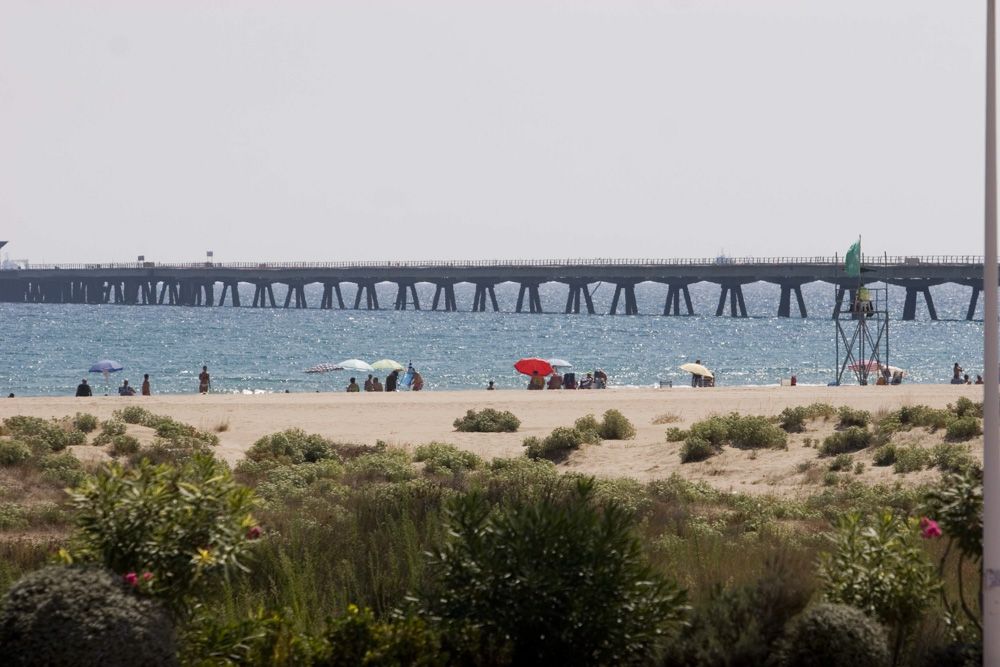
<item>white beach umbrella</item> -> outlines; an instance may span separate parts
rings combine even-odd
[[[547,360],[551,366],[561,368],[572,368],[574,364],[562,359],[555,358]]]
[[[712,378],[714,378],[713,373],[703,365],[694,363],[687,363],[679,366],[680,370],[697,375]]]
[[[362,360],[358,359],[347,359],[336,364],[344,370],[363,372],[371,372],[375,370],[373,366]]]
[[[391,359],[381,359],[370,364],[372,368],[378,370],[399,370],[401,371],[405,369],[403,365],[396,361]]]

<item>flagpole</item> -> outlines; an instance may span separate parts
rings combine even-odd
[[[998,310],[998,281],[997,210],[995,40],[995,0],[987,0],[986,93],[984,254],[984,411],[983,549],[983,647],[984,665],[1000,665],[1000,330],[1000,314]]]

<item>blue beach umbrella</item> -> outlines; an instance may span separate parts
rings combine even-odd
[[[90,367],[89,372],[102,373],[109,373],[121,371],[123,370],[123,365],[117,361],[106,359],[105,360],[101,360],[95,363]]]

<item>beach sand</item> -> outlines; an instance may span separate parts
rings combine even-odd
[[[683,428],[709,415],[729,413],[776,415],[785,407],[820,402],[878,411],[919,404],[941,408],[961,397],[982,401],[982,386],[905,385],[884,387],[748,387],[633,389],[534,392],[506,390],[495,391],[230,395],[226,394],[75,398],[31,397],[0,400],[0,418],[20,414],[56,418],[87,411],[105,420],[116,409],[135,404],[212,432],[224,424],[217,455],[234,464],[260,436],[295,427],[343,442],[374,444],[378,440],[407,449],[430,442],[450,443],[488,458],[522,456],[522,440],[529,435],[544,436],[557,426],[571,426],[574,420],[589,413],[599,416],[609,408],[618,409],[635,424],[638,434],[633,441],[606,441],[598,446],[585,446],[559,465],[561,469],[606,477],[630,477],[644,482],[678,473],[689,479],[704,480],[720,490],[761,493],[796,494],[815,491],[818,475],[802,469],[811,461],[825,473],[827,460],[818,459],[817,450],[803,444],[805,439],[819,440],[833,431],[833,422],[812,422],[807,433],[790,436],[788,450],[741,451],[731,448],[705,462],[681,464],[678,453],[682,443],[667,443],[664,434],[672,425]],[[507,434],[457,433],[451,423],[470,409],[510,410],[523,422],[519,432]],[[856,478],[871,482],[899,480],[912,483],[935,476],[934,471],[894,476],[891,468],[872,467],[870,450],[853,455],[865,464],[865,471]],[[897,440],[930,446],[942,441],[942,435],[920,431],[898,434]],[[73,449],[83,459],[98,459],[106,456],[97,448],[86,446]],[[982,458],[982,438],[971,441],[973,455]],[[669,423],[652,423],[665,414],[676,420]]]

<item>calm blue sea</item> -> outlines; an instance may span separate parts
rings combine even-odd
[[[520,356],[558,357],[571,361],[578,372],[603,367],[615,385],[651,386],[664,379],[685,384],[690,378],[676,367],[697,357],[717,372],[720,385],[771,385],[794,373],[802,384],[826,384],[834,378],[835,359],[832,286],[817,282],[804,288],[810,318],[777,318],[778,287],[761,283],[744,287],[750,318],[715,317],[719,287],[704,283],[691,286],[696,317],[662,317],[666,286],[643,283],[636,289],[641,316],[563,315],[567,288],[557,284],[542,285],[542,306],[552,314],[471,313],[472,286],[456,286],[459,312],[319,310],[320,290],[308,291],[309,309],[198,308],[155,306],[0,304],[0,392],[21,395],[69,395],[94,360],[109,358],[120,361],[126,370],[111,377],[114,384],[127,377],[135,385],[149,372],[156,393],[193,393],[201,365],[208,365],[216,392],[303,392],[343,390],[350,375],[344,371],[311,376],[302,371],[315,364],[355,357],[370,361],[386,357],[413,364],[424,374],[428,389],[479,390],[492,378],[500,388],[524,386],[524,380],[511,367]],[[964,321],[970,289],[946,284],[932,289],[941,321],[930,321],[920,303],[917,322],[891,321],[890,363],[908,370],[907,382],[946,383],[956,360],[974,376],[982,371],[982,303],[975,322]],[[513,311],[518,288],[510,284],[497,287],[501,308]],[[593,295],[599,311],[607,314],[614,286],[599,285]],[[890,290],[890,308],[898,318],[902,312],[903,291]],[[392,306],[396,287],[386,284],[379,287],[380,304]],[[422,306],[430,306],[433,287],[419,285]],[[353,303],[352,287],[345,285],[345,299]],[[102,377],[92,373],[90,382],[102,387]],[[251,291],[241,294],[244,304],[252,301]]]

